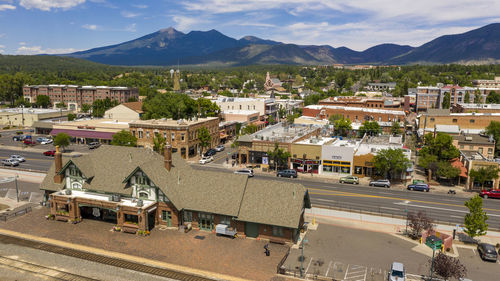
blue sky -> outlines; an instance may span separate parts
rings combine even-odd
[[[380,43],[394,43],[418,46],[441,35],[459,33],[500,21],[500,0],[325,0],[193,0],[147,0],[143,1],[121,0],[0,0],[0,54],[13,54],[65,53],[125,42],[170,26],[182,32],[214,29],[237,39],[249,35],[288,43],[321,45],[326,44],[336,47],[344,46],[357,50],[362,50]]]

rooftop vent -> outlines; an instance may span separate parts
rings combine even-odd
[[[143,200],[142,199],[138,199],[137,202],[137,207],[143,207]]]
[[[472,141],[473,140],[472,136],[466,136],[465,139],[465,141]]]

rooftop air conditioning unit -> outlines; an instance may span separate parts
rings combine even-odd
[[[137,207],[143,207],[143,200],[142,199],[138,199],[137,202]]]
[[[72,190],[70,189],[66,189],[65,192],[66,195],[71,195],[72,194]]]
[[[120,202],[121,200],[121,195],[112,195],[112,201],[115,202]]]
[[[465,141],[471,141],[474,139],[470,136],[466,136],[465,139]]]

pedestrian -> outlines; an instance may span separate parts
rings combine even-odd
[[[270,256],[270,251],[268,247],[269,247],[268,243],[267,242],[264,246],[266,256]]]

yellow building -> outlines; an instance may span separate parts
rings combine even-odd
[[[6,109],[0,109],[0,126],[15,126],[32,127],[35,122],[42,120],[49,119],[65,117],[74,111],[55,109],[48,109],[16,108],[8,108]]]

